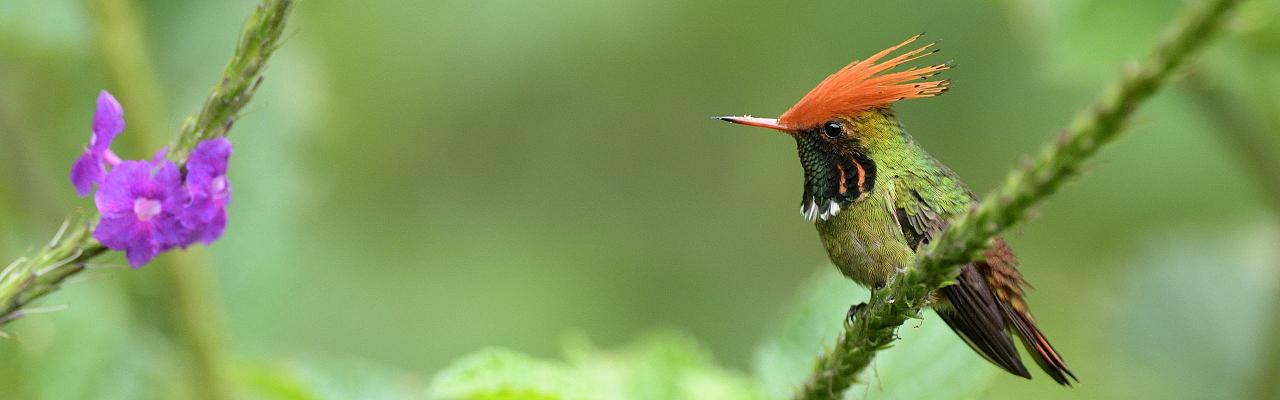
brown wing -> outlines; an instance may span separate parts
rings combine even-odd
[[[1023,287],[1028,285],[1016,268],[1017,261],[1015,256],[1002,238],[997,238],[984,254],[985,262],[975,263],[979,274],[985,277],[988,287],[992,288],[1007,325],[1021,338],[1022,343],[1040,367],[1058,383],[1069,386],[1072,380],[1079,382],[1061,357],[1038,328],[1023,297]]]
[[[1021,361],[1017,350],[1005,326],[1005,318],[998,303],[974,264],[964,266],[954,284],[940,289],[941,297],[934,308],[938,315],[971,347],[986,359],[1013,374],[1027,378],[1031,376]]]
[[[1002,238],[996,238],[992,246],[984,255],[984,260],[972,263],[963,267],[954,284],[939,290],[941,296],[934,308],[941,318],[972,348],[989,361],[1015,375],[1031,378],[1021,360],[1010,335],[1011,331],[1017,335],[1040,367],[1058,383],[1070,386],[1069,377],[1078,381],[1062,359],[1037,327],[1023,298],[1023,287],[1027,285],[1016,268],[1017,260]],[[895,211],[899,225],[910,246],[914,249],[925,243],[946,223],[928,208],[928,203],[917,196],[921,208],[914,213],[900,208]]]

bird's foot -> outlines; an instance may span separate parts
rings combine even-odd
[[[863,313],[866,309],[867,303],[863,302],[864,303],[858,303],[850,306],[847,312],[846,317],[846,321],[851,323],[856,319],[863,315]]]

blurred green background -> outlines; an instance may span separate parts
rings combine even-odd
[[[777,115],[834,69],[924,30],[943,50],[934,61],[956,60],[952,92],[897,106],[906,126],[930,152],[957,171],[976,192],[985,192],[1056,132],[1155,41],[1184,2],[1028,1],[778,3],[759,1],[305,1],[299,3],[284,47],[271,62],[263,88],[232,131],[234,195],[226,237],[201,252],[212,267],[225,349],[235,365],[302,365],[335,372],[358,366],[385,371],[398,386],[423,387],[450,361],[485,347],[506,347],[541,358],[559,358],[565,333],[577,332],[605,349],[623,346],[659,328],[685,332],[729,370],[751,371],[763,343],[814,274],[830,268],[814,231],[797,213],[801,174],[790,137],[724,124],[708,117],[730,114]],[[1039,210],[1037,218],[1006,235],[1021,257],[1037,319],[1083,382],[1074,389],[1059,388],[1038,371],[1032,382],[1001,374],[977,389],[983,398],[1192,398],[1248,396],[1268,362],[1267,349],[1280,344],[1271,326],[1280,282],[1280,242],[1272,192],[1246,159],[1275,157],[1280,103],[1280,1],[1249,1],[1229,29],[1193,66],[1194,81],[1172,85],[1142,108],[1129,134],[1091,163],[1086,174]],[[0,258],[6,263],[48,240],[71,209],[92,209],[91,200],[77,198],[65,175],[87,139],[97,90],[121,91],[105,70],[96,16],[83,1],[0,1]],[[171,304],[153,289],[164,258],[136,271],[116,267],[90,271],[40,303],[68,308],[6,325],[0,345],[0,398],[170,398],[183,383],[171,371],[182,353],[153,322]],[[224,65],[254,1],[150,1],[135,3],[164,98],[167,136],[198,108]],[[126,158],[151,154],[126,129],[115,149]],[[1239,135],[1251,135],[1268,146],[1233,146]],[[833,302],[846,305],[866,299],[859,292]],[[121,97],[128,121],[132,99]],[[922,324],[942,324],[930,313]]]

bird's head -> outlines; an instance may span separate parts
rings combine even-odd
[[[951,67],[948,63],[912,68],[894,72],[888,70],[937,52],[929,44],[882,61],[886,56],[918,39],[921,35],[916,35],[899,44],[883,50],[864,60],[853,62],[829,76],[777,119],[746,116],[717,117],[722,120],[744,125],[773,129],[791,135],[797,140],[800,159],[805,172],[805,187],[801,211],[810,221],[819,218],[825,220],[835,215],[842,209],[868,196],[874,189],[877,166],[877,149],[884,148],[883,144],[901,139],[901,133],[889,109],[892,103],[902,100],[936,96],[948,90],[949,80],[926,80],[937,73]]]

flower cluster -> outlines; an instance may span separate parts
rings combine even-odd
[[[199,242],[208,245],[221,236],[226,224],[226,206],[230,199],[230,186],[226,176],[228,160],[232,149],[231,144],[226,138],[215,138],[200,142],[191,153],[184,171],[175,163],[166,159],[163,149],[150,160],[122,160],[109,149],[110,143],[124,128],[123,108],[107,91],[99,94],[93,125],[93,134],[85,151],[71,168],[70,179],[79,195],[86,196],[97,186],[94,202],[102,217],[93,233],[94,238],[110,249],[124,251],[131,266],[140,267],[161,252]]]

